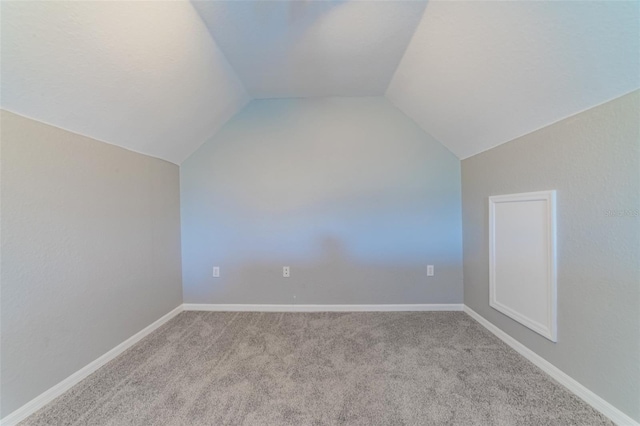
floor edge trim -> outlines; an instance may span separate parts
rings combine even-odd
[[[464,312],[466,313],[489,331],[550,376],[555,380],[592,407],[620,426],[640,426],[640,424],[605,400],[568,375],[499,328],[476,312],[468,306],[464,304]]]
[[[184,311],[203,311],[226,312],[397,312],[420,311],[463,311],[463,304],[378,304],[374,305],[356,304],[328,304],[324,305],[316,304],[302,304],[298,305],[290,304],[204,304],[184,303]]]
[[[90,363],[39,395],[0,420],[1,426],[13,426],[24,420],[31,415],[64,393],[107,363],[115,358],[183,311],[183,303],[171,311]]]

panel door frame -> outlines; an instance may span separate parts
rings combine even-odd
[[[489,230],[490,282],[490,306],[552,341],[557,343],[557,280],[556,239],[556,190],[489,196]],[[519,203],[533,201],[546,201],[546,208],[545,215],[547,236],[546,259],[547,264],[546,281],[548,300],[548,315],[546,324],[542,324],[538,321],[534,320],[502,303],[497,300],[496,295],[499,283],[496,282],[496,224],[495,209],[497,204],[504,203]]]

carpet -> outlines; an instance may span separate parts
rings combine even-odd
[[[380,425],[607,425],[613,424],[545,374],[462,312],[296,313],[255,313],[183,312],[140,342],[24,421],[24,425]]]

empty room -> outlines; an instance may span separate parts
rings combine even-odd
[[[11,425],[294,425],[607,425],[640,426],[640,1],[328,0],[110,0],[0,0],[0,424]]]

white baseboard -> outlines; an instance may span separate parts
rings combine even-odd
[[[352,305],[341,304],[333,305],[315,305],[263,304],[198,304],[184,303],[184,311],[203,311],[236,312],[371,312],[394,311],[463,311],[463,304],[391,304],[369,305],[360,304]]]
[[[257,305],[225,304],[183,304],[173,310],[86,366],[8,415],[0,421],[3,426],[14,426],[65,392],[104,365],[138,342],[165,323],[183,311],[235,311],[258,312],[370,312],[393,311],[464,311],[487,329],[576,395],[620,426],[640,426],[640,424],[582,385],[485,319],[466,305],[458,304],[405,304],[383,305]]]
[[[0,420],[1,426],[13,426],[25,419],[84,379],[101,367],[119,355],[184,310],[193,311],[236,311],[259,312],[349,312],[402,311],[463,311],[463,304],[396,304],[374,305],[267,305],[235,304],[182,304],[150,325],[81,369]]]
[[[144,338],[165,323],[183,311],[183,304],[179,306],[142,330],[118,345],[100,357],[49,389],[0,420],[1,426],[13,426],[25,419],[84,379],[104,365]]]
[[[464,304],[464,311],[491,332],[516,351],[542,370],[585,402],[620,426],[640,426],[640,424],[624,413],[594,393],[540,356],[509,335],[487,320],[469,307]]]

